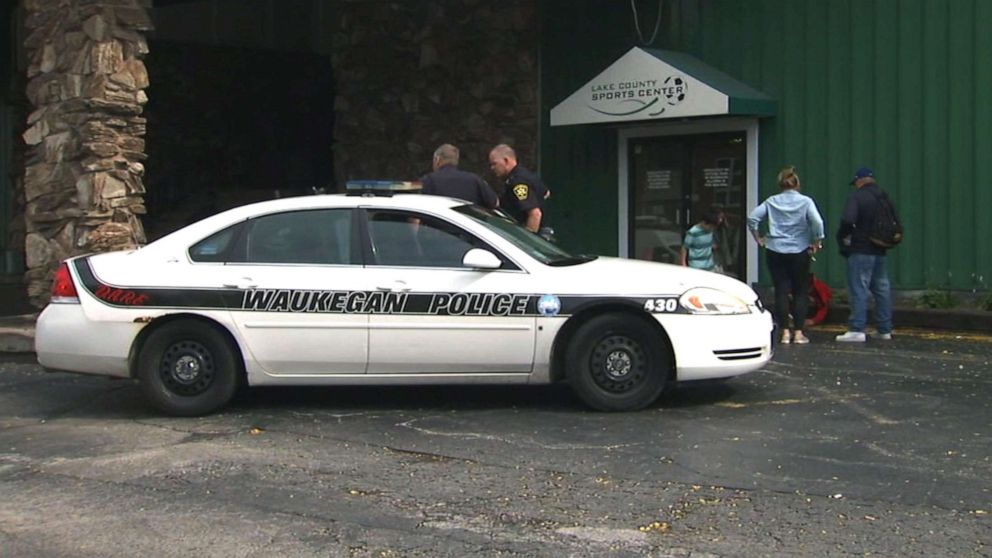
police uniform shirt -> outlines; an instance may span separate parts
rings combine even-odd
[[[476,174],[458,169],[455,165],[448,164],[441,167],[437,170],[422,177],[421,181],[423,186],[422,194],[445,196],[460,199],[489,208],[496,208],[497,195],[489,185]]]
[[[545,189],[539,177],[534,173],[518,164],[506,178],[501,206],[512,216],[522,223],[526,224],[528,212],[535,208],[542,209],[542,224]]]

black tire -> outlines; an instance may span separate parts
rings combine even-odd
[[[182,320],[166,324],[149,335],[138,357],[136,375],[146,398],[159,410],[174,416],[197,416],[210,413],[229,403],[238,388],[240,373],[238,356],[229,338],[216,328],[206,323],[193,320]]]
[[[569,344],[566,360],[569,382],[580,399],[592,408],[603,411],[630,411],[642,409],[655,402],[663,390],[671,374],[671,351],[666,340],[643,319],[632,315],[618,314],[605,314],[593,318],[579,327]]]

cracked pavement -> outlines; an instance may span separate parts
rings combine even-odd
[[[609,414],[589,412],[563,387],[274,388],[247,390],[223,413],[196,419],[163,418],[149,409],[132,381],[42,372],[28,357],[0,357],[0,557],[204,556],[736,556],[811,555],[992,556],[992,365],[992,337],[905,331],[891,342],[844,346],[830,341],[834,330],[813,330],[811,346],[780,346],[773,362],[762,371],[723,383],[679,386],[645,412]]]

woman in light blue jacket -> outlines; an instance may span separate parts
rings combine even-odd
[[[823,220],[811,198],[800,193],[800,181],[794,167],[790,166],[782,169],[778,175],[780,193],[769,197],[752,211],[748,218],[748,227],[759,246],[767,248],[767,264],[773,280],[775,295],[775,310],[778,324],[782,330],[781,343],[807,344],[810,340],[802,333],[807,313],[811,262],[813,255],[821,249],[824,236]],[[764,235],[759,232],[759,225],[767,218],[769,231]],[[790,304],[790,294],[792,299],[792,329],[789,328]]]

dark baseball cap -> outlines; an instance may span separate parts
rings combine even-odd
[[[861,167],[855,171],[854,176],[850,183],[853,185],[857,180],[869,177],[873,177],[873,172],[871,168],[867,167]]]

